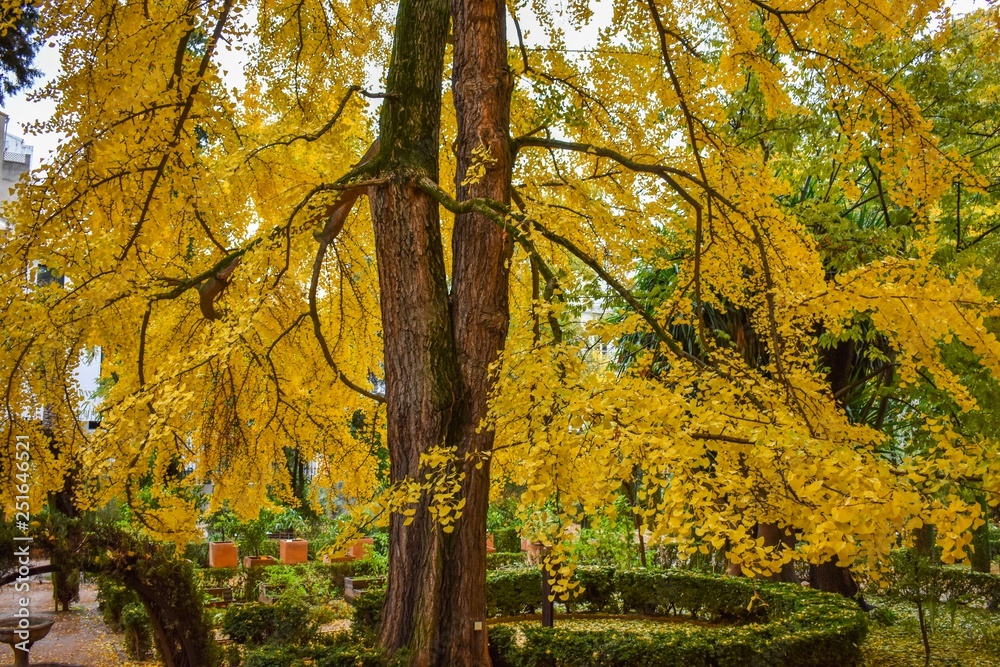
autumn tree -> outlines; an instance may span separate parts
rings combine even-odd
[[[943,140],[903,71],[912,66],[894,46],[921,35],[946,35],[949,23],[940,3],[901,1],[875,7],[836,1],[612,2],[593,44],[571,49],[564,28],[588,26],[598,5],[571,1],[564,10],[486,0],[403,0],[396,5],[356,0],[80,1],[40,4],[44,35],[61,45],[63,71],[46,89],[59,109],[40,129],[66,134],[57,154],[22,191],[3,244],[4,437],[43,437],[32,417],[42,405],[53,409],[58,456],[36,450],[36,492],[61,488],[66,470],[86,470],[76,494],[82,508],[122,499],[146,533],[183,538],[194,526],[201,482],[214,481],[213,507],[225,501],[246,517],[274,498],[293,498],[285,448],[321,462],[319,479],[353,498],[356,516],[390,524],[390,583],[379,638],[389,653],[407,646],[414,665],[488,665],[485,620],[485,516],[492,479],[518,483],[530,537],[550,543],[558,593],[571,588],[567,527],[580,516],[606,511],[624,483],[633,484],[640,529],[679,543],[685,553],[723,547],[746,574],[772,574],[795,559],[830,568],[879,566],[904,532],[933,521],[948,559],[963,558],[980,509],[956,488],[963,479],[997,491],[994,433],[964,434],[940,414],[914,407],[907,417],[926,445],[896,457],[883,423],[857,417],[846,395],[883,380],[906,389],[929,377],[963,415],[979,407],[945,351],[955,345],[984,373],[1000,371],[1000,344],[985,324],[997,306],[978,286],[976,265],[943,264],[942,204],[957,179],[970,192],[986,194],[983,166]],[[74,421],[81,351],[96,347],[103,352],[102,429],[87,436]],[[880,211],[874,239],[839,254],[823,244],[866,228],[852,212]],[[363,430],[384,431],[393,483],[377,488],[377,462]],[[38,263],[68,276],[65,286],[27,289]],[[602,345],[643,339],[627,365]],[[847,341],[860,343],[864,364],[834,360]],[[585,306],[618,314],[573,324]],[[647,290],[638,278],[651,273],[664,279]],[[177,463],[195,464],[196,474],[180,478]],[[992,234],[985,214],[971,233]],[[977,19],[995,25],[995,9]]]

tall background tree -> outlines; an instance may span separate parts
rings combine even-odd
[[[0,105],[13,94],[31,85],[41,72],[33,66],[35,57],[41,45],[40,35],[35,31],[39,16],[38,9],[33,3],[5,1],[0,6]]]
[[[877,569],[901,536],[933,522],[947,559],[965,558],[981,506],[960,487],[969,481],[993,499],[998,488],[995,432],[963,429],[930,403],[909,405],[905,432],[888,433],[879,385],[909,390],[930,382],[961,419],[979,414],[972,378],[1000,371],[1000,344],[988,326],[997,309],[973,261],[948,262],[947,205],[955,182],[981,198],[991,197],[985,163],[948,141],[911,74],[920,61],[899,45],[929,34],[931,54],[945,51],[952,24],[939,3],[900,1],[877,8],[842,2],[611,2],[592,44],[581,50],[566,43],[565,29],[587,26],[597,5],[572,1],[562,9],[479,0],[130,2],[42,3],[43,35],[60,43],[64,73],[45,90],[60,106],[45,128],[68,136],[53,161],[22,191],[2,250],[4,437],[45,437],[31,415],[51,405],[58,457],[36,450],[36,492],[61,488],[65,470],[82,471],[76,500],[83,509],[120,498],[146,532],[181,539],[193,530],[200,484],[214,482],[213,500],[250,517],[272,496],[293,498],[286,448],[320,464],[318,484],[339,485],[359,514],[390,525],[390,577],[380,641],[390,653],[406,646],[415,665],[485,665],[485,511],[492,479],[517,483],[530,537],[550,543],[558,593],[571,589],[566,546],[572,521],[610,508],[623,483],[632,485],[639,529],[679,542],[684,553],[722,547],[745,574],[772,575],[796,559],[838,575],[816,578],[849,593],[847,566]],[[89,436],[76,425],[80,351],[102,348],[104,384],[101,430]],[[358,438],[358,422],[384,429],[393,483],[380,489],[374,438]],[[66,283],[27,291],[35,261],[69,277]],[[993,213],[984,210],[963,224],[965,238],[991,239]],[[596,343],[643,339],[626,365]],[[577,326],[570,320],[586,306],[616,312]],[[978,55],[992,47],[985,37],[969,47]],[[187,479],[175,474],[180,463],[196,468]],[[971,20],[996,22],[994,9]],[[958,373],[955,349],[971,371]]]

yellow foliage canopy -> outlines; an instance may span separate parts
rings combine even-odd
[[[993,374],[1000,370],[1000,344],[987,325],[998,304],[979,289],[975,264],[955,270],[937,258],[953,240],[940,232],[941,202],[956,180],[981,193],[986,183],[977,165],[943,141],[897,70],[907,66],[897,45],[940,29],[941,3],[902,0],[872,5],[833,0],[613,1],[602,5],[519,3],[510,11],[542,36],[511,45],[515,209],[489,208],[516,238],[511,325],[487,428],[496,429],[495,480],[521,486],[524,511],[538,517],[537,537],[557,543],[580,514],[604,511],[625,481],[641,480],[636,512],[656,538],[680,542],[688,554],[709,543],[749,570],[775,570],[790,559],[873,564],[920,522],[936,523],[948,558],[963,558],[979,506],[961,500],[962,481],[999,492],[995,439],[971,440],[947,418],[919,419],[924,447],[907,448],[918,432],[894,433],[852,417],[830,379],[825,353],[836,342],[867,336],[903,389],[929,382],[969,413],[978,406],[944,352],[956,340]],[[138,2],[64,0],[41,5],[46,32],[61,47],[63,72],[41,93],[58,101],[57,114],[40,128],[67,136],[53,160],[22,186],[2,243],[4,438],[27,432],[42,443],[37,414],[52,414],[56,451],[36,446],[37,492],[59,487],[67,468],[81,470],[80,500],[93,505],[125,497],[154,532],[179,535],[194,526],[194,492],[206,478],[216,483],[212,499],[251,515],[270,493],[291,497],[283,449],[291,445],[321,464],[319,483],[361,504],[376,498],[379,434],[384,431],[379,300],[380,287],[367,204],[356,205],[322,263],[316,261],[317,239],[343,186],[338,181],[375,140],[373,78],[387,66],[393,5],[364,0],[235,0]],[[868,198],[877,178],[883,242],[854,264],[834,270],[805,210]],[[428,452],[423,486],[388,489],[372,507],[403,509],[424,491],[446,529],[460,516],[456,465],[444,449]],[[83,397],[74,375],[84,349],[102,352],[101,429],[88,437],[73,418]],[[454,182],[454,117],[447,100],[441,134],[441,184]],[[587,50],[570,49],[563,28],[587,25],[597,7],[606,19]],[[756,538],[757,523],[775,523],[797,534],[795,552]],[[64,285],[34,286],[38,263],[68,277]],[[649,274],[670,277],[656,293],[640,284]],[[605,313],[575,326],[582,304]],[[625,364],[619,354],[637,335],[643,340]],[[908,238],[891,235],[904,211]]]

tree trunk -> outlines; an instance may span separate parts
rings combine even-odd
[[[873,607],[864,599],[858,586],[849,568],[838,566],[834,560],[830,560],[818,565],[810,565],[809,582],[811,587],[828,592],[837,593],[855,600],[863,610],[870,611]]]
[[[409,184],[396,182],[379,188],[372,200],[382,298],[381,303],[385,352],[387,414],[387,438],[393,482],[420,478],[420,454],[435,446],[444,446],[455,399],[457,381],[436,202]],[[406,646],[428,648],[435,643],[436,619],[440,613],[443,560],[442,532],[428,514],[426,497],[418,504],[410,526],[404,525],[404,517],[396,513],[390,520],[390,564],[386,602],[383,610],[380,643],[391,653]],[[414,664],[435,664],[429,654]]]
[[[420,454],[437,445],[455,446],[465,507],[451,534],[445,534],[428,515],[423,498],[409,527],[398,514],[390,519],[390,571],[379,642],[390,654],[406,646],[414,666],[489,666],[485,624],[485,526],[489,489],[489,460],[493,433],[478,432],[492,384],[488,369],[504,346],[509,321],[508,292],[511,239],[491,221],[476,214],[457,215],[453,237],[453,289],[449,302],[437,203],[413,185],[421,174],[437,180],[443,58],[449,20],[447,0],[405,0],[400,4],[380,129],[380,150],[372,165],[391,182],[371,188],[369,194],[375,231],[385,351],[387,437],[393,482],[420,477]],[[504,3],[497,0],[456,0],[453,81],[458,127],[457,198],[484,197],[508,203],[511,165],[508,138],[511,76],[507,68]],[[480,145],[489,150],[485,175],[475,183],[461,185]]]
[[[915,548],[918,555],[927,559],[932,564],[937,564],[935,549],[935,530],[933,525],[925,523],[916,532]]]
[[[872,607],[860,596],[860,590],[849,568],[837,565],[836,559],[831,559],[818,565],[810,565],[809,582],[811,587],[828,592],[838,593],[856,600],[865,611]],[[826,351],[825,358],[830,370],[828,377],[831,389],[835,395],[849,387],[851,369],[856,360],[854,344],[849,341],[844,341]],[[843,406],[849,402],[851,392],[845,391],[837,400]]]
[[[764,546],[769,547],[773,547],[783,543],[789,549],[794,548],[795,542],[795,537],[786,531],[779,528],[777,524],[773,523],[759,523],[757,529],[757,535],[764,538]],[[793,562],[789,562],[782,566],[782,569],[777,573],[767,577],[768,580],[773,581],[792,583],[799,583],[798,575],[796,575]]]
[[[488,370],[504,347],[509,325],[509,267],[513,240],[492,221],[477,213],[456,216],[452,245],[453,263],[452,320],[460,377],[459,391],[449,441],[456,446],[466,474],[462,489],[467,504],[454,533],[446,538],[444,594],[446,602],[441,623],[439,664],[458,667],[490,665],[486,628],[486,518],[489,499],[490,461],[486,457],[493,447],[494,433],[479,430],[494,381]],[[509,147],[509,109],[513,78],[507,66],[505,5],[503,0],[453,0],[454,47],[453,93],[457,122],[456,199],[486,198],[506,204],[510,201],[511,155]],[[477,147],[485,147],[489,154],[484,173],[475,183],[463,184]]]
[[[443,61],[450,16],[449,0],[404,0],[399,4],[393,49],[387,80],[387,97],[380,117],[380,148],[373,164],[392,179],[389,183],[371,188],[369,194],[374,227],[381,297],[387,410],[387,445],[390,455],[392,482],[420,478],[420,454],[435,446],[445,446],[458,383],[437,203],[414,185],[415,169],[437,180]],[[413,664],[434,665],[438,618],[442,612],[443,534],[426,511],[426,499],[421,500],[409,527],[398,513],[390,518],[390,566],[379,640],[389,655],[404,647],[413,648]]]
[[[991,564],[992,556],[990,549],[989,536],[989,509],[984,493],[977,493],[977,499],[980,504],[981,510],[981,516],[984,521],[983,525],[973,531],[972,546],[974,550],[970,556],[971,566],[972,571],[989,573]]]

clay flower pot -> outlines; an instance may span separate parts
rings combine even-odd
[[[279,541],[279,555],[281,563],[289,565],[293,564],[306,563],[308,560],[308,542],[303,539],[287,539]]]
[[[270,556],[259,556],[255,557],[251,556],[246,556],[243,560],[243,564],[245,568],[252,568],[269,566],[278,564],[278,560]]]
[[[373,538],[361,538],[355,541],[347,548],[347,555],[358,560],[362,559],[374,550],[374,542]]]
[[[238,551],[235,542],[211,542],[209,545],[209,567],[232,568],[238,567]]]

